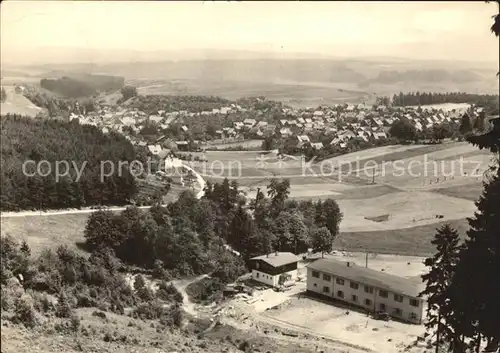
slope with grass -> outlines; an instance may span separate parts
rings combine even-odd
[[[29,100],[21,93],[15,93],[15,86],[3,86],[6,92],[7,97],[5,102],[0,103],[0,109],[1,115],[12,114],[17,114],[25,116],[34,117],[39,113],[43,112],[43,109],[35,105]]]

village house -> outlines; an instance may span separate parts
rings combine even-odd
[[[318,142],[316,143],[311,143],[311,147],[317,150],[321,150],[320,149],[324,148],[324,146],[322,142]]]
[[[275,252],[275,253],[263,255],[251,258],[249,262],[249,266],[251,270],[251,275],[253,280],[275,287],[277,287],[287,281],[296,280],[298,275],[297,271],[298,265],[298,257],[290,252]]]
[[[421,325],[424,312],[424,299],[418,296],[423,289],[423,284],[416,281],[392,275],[357,265],[351,262],[344,262],[329,258],[327,259],[322,258],[315,261],[307,266],[307,291],[374,312],[382,311],[400,320]]]
[[[179,151],[187,151],[189,146],[187,141],[175,141],[176,145]]]
[[[158,155],[161,151],[162,149],[160,145],[158,144],[154,145],[149,145],[147,146],[149,151],[152,155]]]

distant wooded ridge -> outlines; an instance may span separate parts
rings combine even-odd
[[[85,74],[85,75],[64,76],[58,79],[46,79],[48,78],[41,79],[40,83],[41,87],[50,91],[69,98],[76,98],[92,96],[98,92],[115,91],[121,89],[124,85],[125,81],[124,77],[117,76]]]
[[[409,106],[428,105],[448,103],[466,103],[479,106],[480,107],[491,109],[493,114],[494,110],[498,111],[499,103],[499,95],[487,94],[479,94],[460,92],[439,93],[427,92],[415,92],[403,93],[401,92],[397,95],[395,94],[392,99],[392,104],[395,106]]]

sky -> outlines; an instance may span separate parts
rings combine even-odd
[[[107,51],[110,61],[128,51],[142,52],[199,49],[246,50],[279,53],[309,53],[332,56],[390,56],[423,59],[498,61],[499,41],[490,31],[493,15],[498,12],[498,4],[481,2],[344,2],[340,1],[320,2],[275,1],[263,2],[192,2],[74,1],[30,1],[8,0],[1,3],[1,55],[4,63],[56,59],[51,57],[63,51],[86,50],[90,56],[99,51]]]

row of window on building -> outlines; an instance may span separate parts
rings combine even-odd
[[[393,313],[395,315],[402,317],[403,313],[402,309],[398,308],[394,308]],[[346,300],[345,299],[344,292],[340,290],[338,290],[336,294],[338,298]],[[364,301],[364,305],[368,307],[372,307],[373,303],[371,299],[365,299]],[[387,309],[386,304],[380,302],[379,306],[379,310],[382,311],[386,311]],[[352,294],[351,299],[352,302],[357,304],[359,301],[359,299],[357,295],[353,295]],[[330,289],[328,286],[324,286],[323,289],[323,293],[328,295],[330,293]],[[413,312],[409,314],[409,318],[413,320],[417,320],[417,315]],[[316,284],[313,285],[316,286]]]
[[[384,298],[389,298],[389,291],[379,289],[378,292],[379,297]],[[402,295],[394,293],[393,295],[394,301],[401,303],[403,302],[404,298]],[[341,278],[336,277],[334,282],[338,285],[345,286],[345,280]],[[350,282],[350,288],[358,291],[360,284],[352,281],[348,281]],[[373,294],[374,290],[374,287],[364,285],[364,290],[366,293]],[[410,298],[410,305],[416,307],[420,306],[418,300]],[[331,282],[332,278],[331,275],[323,274],[323,281]],[[320,273],[317,271],[312,271],[312,276],[316,278],[320,278]],[[324,287],[327,288],[329,287]]]

